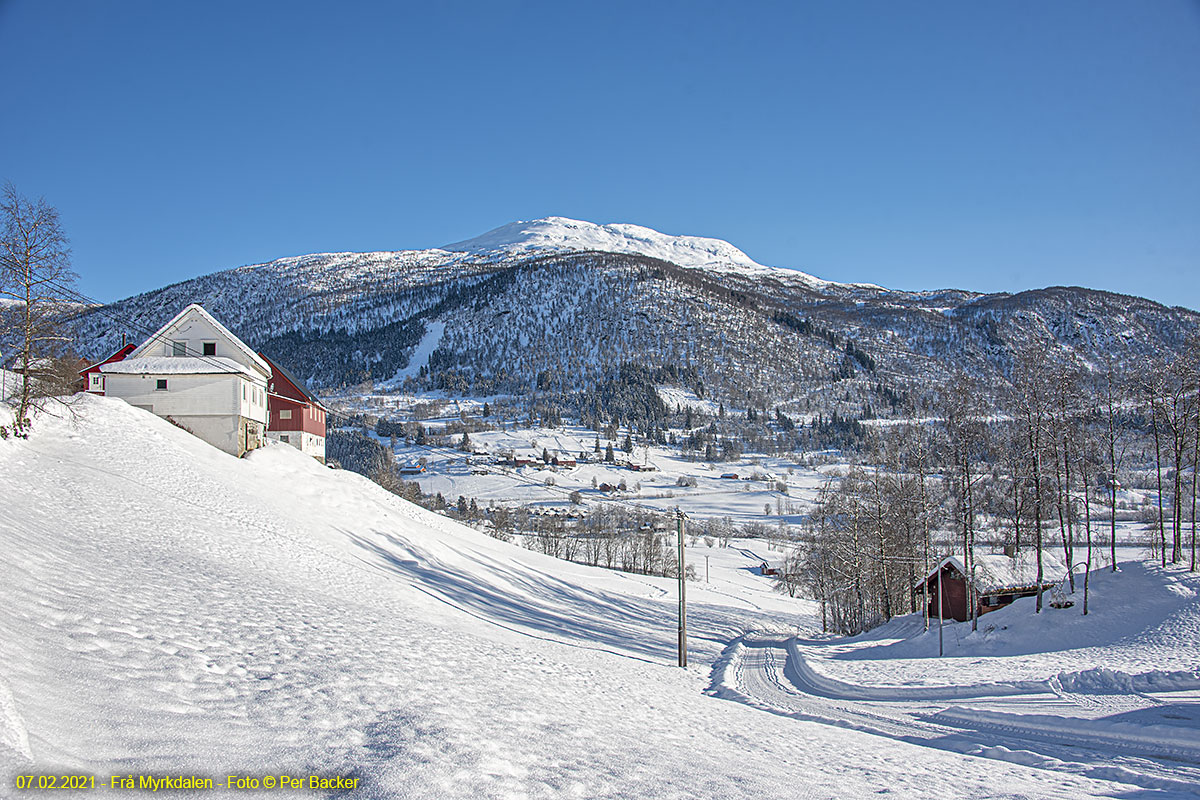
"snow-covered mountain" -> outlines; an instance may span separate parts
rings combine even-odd
[[[87,356],[102,355],[119,345],[122,333],[138,339],[192,301],[201,303],[245,340],[280,360],[319,388],[356,385],[366,381],[479,395],[536,393],[568,407],[622,362],[689,371],[708,394],[731,405],[850,417],[886,412],[908,393],[963,372],[990,386],[1002,385],[1016,348],[1034,345],[1051,361],[1096,364],[1108,358],[1135,364],[1177,349],[1196,328],[1200,314],[1138,298],[1068,286],[991,296],[956,290],[908,292],[824,281],[798,271],[759,265],[727,241],[669,235],[631,224],[602,225],[553,217],[503,226],[476,238],[431,250],[307,255],[221,271],[111,304],[79,319]],[[442,335],[435,342],[427,338],[433,322]],[[410,363],[424,341],[420,363]]]
[[[477,237],[443,246],[443,250],[487,256],[502,253],[511,258],[527,258],[553,253],[604,252],[646,256],[686,267],[696,267],[720,270],[739,269],[751,274],[776,271],[785,276],[820,285],[830,283],[795,270],[779,270],[759,264],[733,245],[723,240],[703,237],[665,234],[640,225],[615,223],[603,225],[561,217],[549,217],[531,221],[519,221],[501,226]]]

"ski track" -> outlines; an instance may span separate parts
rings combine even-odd
[[[715,667],[709,693],[795,719],[855,730],[914,744],[1162,791],[1173,797],[1200,797],[1200,746],[1193,742],[1174,744],[1165,740],[1087,730],[1088,719],[1069,720],[1044,714],[1047,708],[1062,710],[1055,701],[1108,715],[1160,705],[1165,701],[1145,694],[1065,692],[1054,678],[1043,682],[1040,690],[1031,682],[951,687],[857,687],[823,678],[808,666],[796,645],[797,639],[777,634],[756,633],[733,641]],[[931,703],[939,698],[949,700],[968,697],[1006,711],[977,711],[956,706],[940,707]],[[1044,721],[1079,723],[1067,729]],[[849,696],[838,696],[837,686],[844,688]]]

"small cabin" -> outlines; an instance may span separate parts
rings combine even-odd
[[[977,614],[982,615],[1010,604],[1018,598],[1037,595],[1038,589],[1036,551],[1023,551],[1015,557],[998,554],[976,555],[973,566],[974,586]],[[968,596],[968,586],[962,561],[957,556],[947,556],[913,587],[914,593],[927,593],[929,617],[965,621],[971,617]],[[1066,578],[1067,571],[1062,561],[1049,551],[1042,551],[1043,574],[1040,587],[1044,592]]]

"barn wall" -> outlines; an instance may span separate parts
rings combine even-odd
[[[942,575],[942,588],[945,594],[945,618],[960,621],[964,621],[969,618],[966,585],[963,579],[946,570]],[[929,580],[929,616],[936,619],[939,615],[938,584],[937,575]]]

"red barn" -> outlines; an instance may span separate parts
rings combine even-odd
[[[261,356],[272,368],[272,377],[268,389],[268,419],[267,438],[289,444],[325,464],[326,415],[328,410],[303,382],[261,352]]]
[[[80,371],[81,391],[102,395],[105,393],[104,389],[105,385],[104,376],[100,369],[103,365],[122,361],[139,346],[131,343],[125,345],[107,358],[84,368]]]

